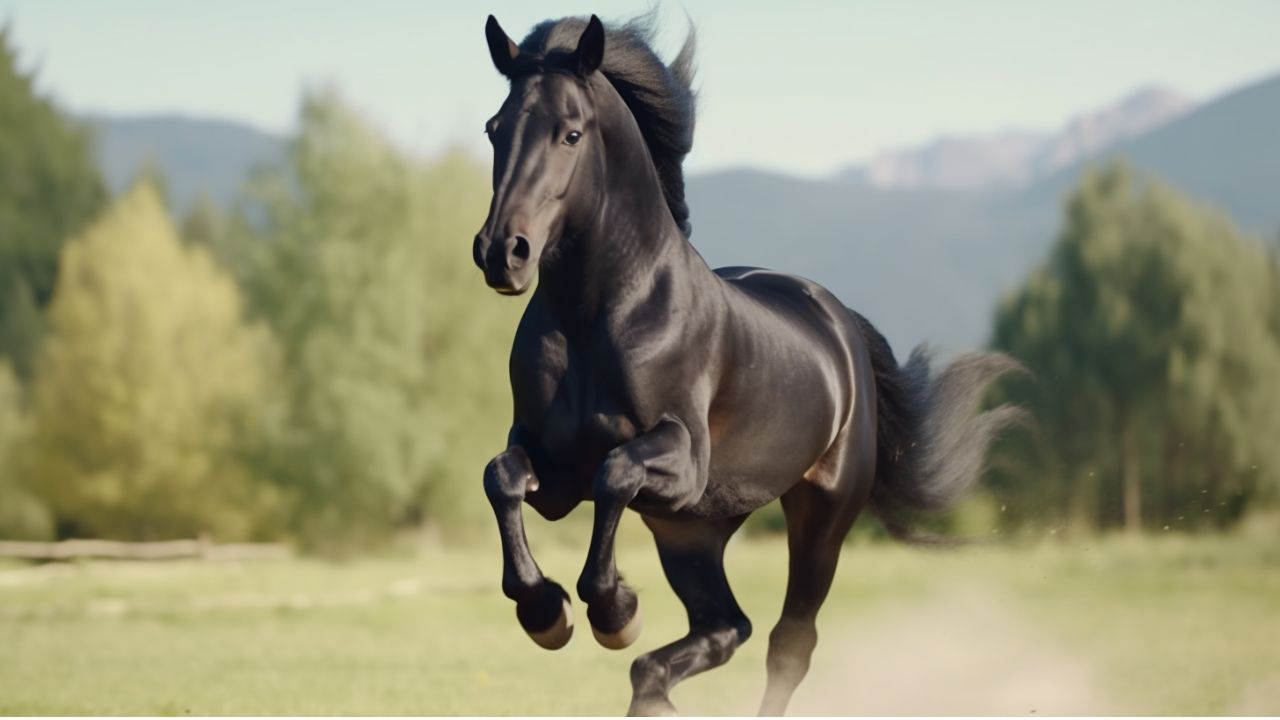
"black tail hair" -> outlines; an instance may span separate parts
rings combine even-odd
[[[956,540],[919,530],[913,521],[919,513],[946,509],[974,484],[983,470],[990,442],[1005,428],[1026,418],[1024,409],[1008,404],[978,413],[983,393],[998,376],[1011,371],[1027,372],[1017,360],[998,352],[974,352],[957,357],[935,376],[930,371],[930,352],[922,345],[914,349],[905,365],[899,366],[887,341],[865,318],[854,312],[869,350],[877,387],[877,443],[876,474],[870,497],[870,509],[894,538],[918,544],[955,544]]]

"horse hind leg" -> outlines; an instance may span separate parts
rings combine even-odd
[[[788,583],[781,618],[770,634],[767,658],[767,688],[759,713],[763,716],[779,716],[783,714],[794,692],[808,671],[812,654],[817,642],[816,616],[831,586],[843,542],[862,504],[808,482],[801,482],[781,497],[787,523],[789,551]]]
[[[664,574],[688,613],[689,631],[683,638],[637,658],[631,668],[633,693],[628,715],[674,715],[676,710],[669,700],[669,693],[680,680],[724,664],[751,634],[751,624],[733,597],[724,571],[723,558],[726,542],[745,520],[744,516],[728,520],[703,522],[680,522],[645,519],[655,537]]]

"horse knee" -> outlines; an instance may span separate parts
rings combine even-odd
[[[532,466],[524,449],[518,446],[512,446],[492,459],[484,470],[484,490],[491,504],[495,506],[520,502],[525,496],[533,480]]]
[[[639,491],[645,480],[645,471],[642,459],[635,457],[632,451],[626,444],[609,450],[593,481],[593,494],[596,502],[611,500],[621,501],[624,505],[630,502]]]

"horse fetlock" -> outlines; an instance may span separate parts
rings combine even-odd
[[[589,605],[602,604],[613,597],[623,585],[618,579],[616,572],[602,573],[590,567],[580,576],[576,586],[577,594],[580,600]]]
[[[795,684],[807,674],[813,652],[817,642],[817,632],[812,622],[783,620],[771,632],[766,664],[770,677],[775,677],[785,684]]]
[[[543,592],[542,581],[528,578],[514,568],[504,571],[501,586],[502,592],[505,597],[520,604],[531,603],[541,600]]]
[[[555,650],[564,647],[572,637],[574,625],[572,607],[568,594],[557,582],[545,580],[535,598],[517,603],[517,617],[522,627],[535,643],[546,649]]]
[[[816,626],[812,619],[797,620],[783,617],[775,627],[770,634],[769,640],[770,650],[785,653],[792,653],[806,656],[812,652],[816,646],[818,638]]]
[[[633,699],[627,714],[633,716],[660,716],[676,714],[675,709],[668,699],[668,693],[671,686],[670,669],[666,663],[651,654],[646,654],[634,659],[630,672],[633,691]]]
[[[648,695],[664,695],[669,685],[669,669],[666,664],[651,654],[645,654],[636,658],[631,665],[630,674],[633,690],[637,696]]]
[[[664,695],[656,697],[636,698],[632,703],[628,711],[628,716],[645,716],[649,717],[678,716],[678,711],[668,698]]]

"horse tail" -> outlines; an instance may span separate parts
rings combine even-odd
[[[870,509],[894,538],[918,544],[947,544],[955,541],[917,529],[911,518],[920,511],[937,511],[949,507],[975,482],[983,470],[990,442],[1005,428],[1027,417],[1023,408],[1007,404],[979,413],[979,404],[986,389],[998,377],[1010,371],[1027,372],[1019,362],[1000,352],[974,352],[957,357],[935,375],[930,370],[930,352],[923,346],[915,347],[905,365],[899,366],[887,341],[866,319],[854,312],[870,354],[877,390],[877,445],[876,472],[870,496]]]

